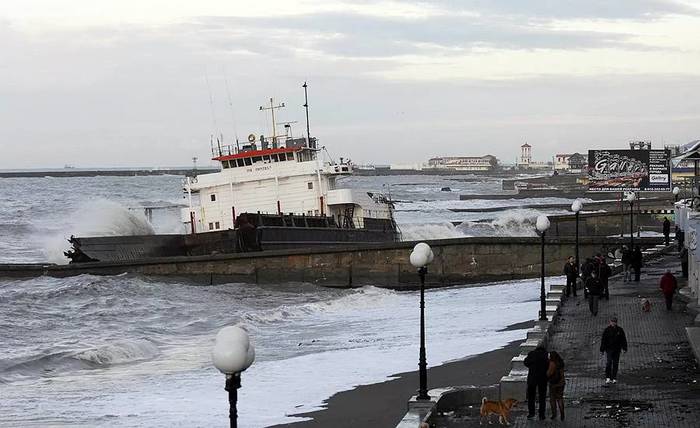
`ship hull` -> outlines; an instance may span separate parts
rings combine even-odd
[[[222,254],[295,248],[311,248],[379,242],[393,242],[398,240],[398,235],[394,228],[376,229],[359,229],[270,226],[262,226],[255,230],[257,245],[248,249],[241,241],[241,235],[238,230],[228,230],[182,235],[151,235],[129,236],[81,237],[71,237],[73,249],[65,254],[73,263],[103,261],[131,261],[159,257]]]

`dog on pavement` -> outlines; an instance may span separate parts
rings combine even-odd
[[[650,312],[651,310],[651,304],[649,300],[645,298],[642,301],[641,307],[643,312]]]
[[[499,423],[502,425],[510,425],[509,420],[510,410],[517,405],[518,401],[512,398],[504,401],[490,401],[485,397],[483,397],[480,412],[480,426],[485,418],[491,425],[490,415],[495,414],[499,415]]]

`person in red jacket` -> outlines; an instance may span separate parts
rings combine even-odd
[[[660,288],[664,295],[666,303],[667,310],[672,311],[672,305],[673,295],[677,288],[677,281],[674,275],[667,269],[665,274],[661,277],[660,282]]]

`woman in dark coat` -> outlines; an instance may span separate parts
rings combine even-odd
[[[547,371],[547,375],[549,384],[550,404],[552,414],[551,419],[554,420],[557,416],[557,408],[559,411],[562,422],[565,419],[563,398],[565,385],[564,366],[564,362],[561,356],[555,351],[551,351],[549,355],[549,366]]]
[[[632,256],[632,267],[635,272],[635,282],[640,282],[640,274],[643,261],[643,256],[639,246],[635,246]]]

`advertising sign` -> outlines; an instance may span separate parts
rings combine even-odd
[[[671,191],[670,150],[589,150],[588,156],[589,174],[589,191],[613,192],[630,191]]]

